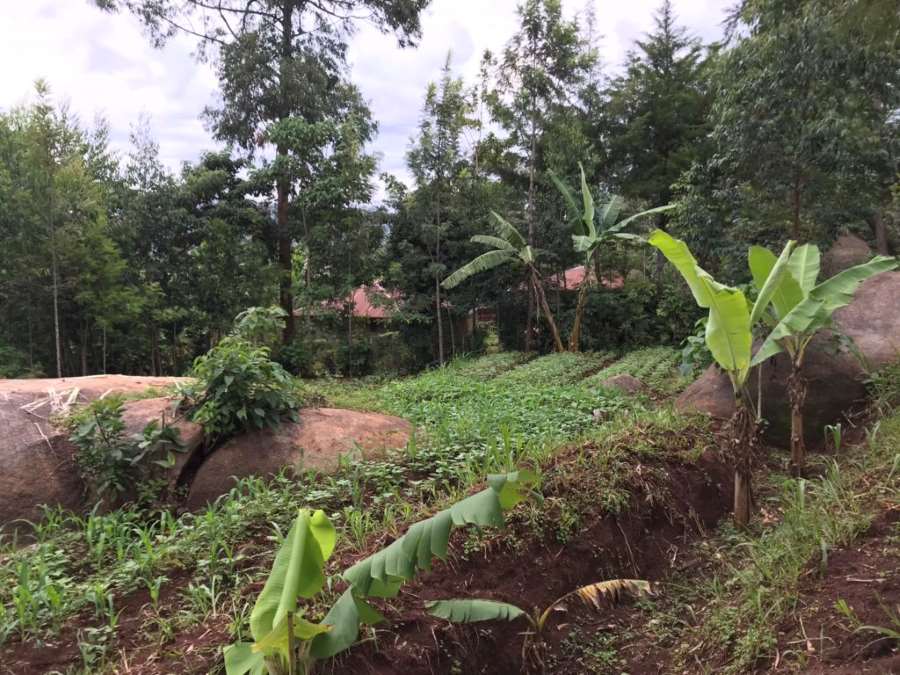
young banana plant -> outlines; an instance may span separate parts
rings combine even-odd
[[[782,282],[788,273],[788,265],[795,243],[790,241],[762,278],[757,299],[752,308],[741,290],[721,284],[700,267],[685,243],[660,230],[655,230],[648,239],[649,243],[660,251],[676,268],[687,282],[698,305],[709,310],[706,326],[706,343],[715,361],[730,378],[735,398],[735,412],[729,424],[729,455],[732,459],[735,475],[734,498],[734,521],[740,528],[749,525],[752,508],[752,463],[760,419],[747,385],[752,362],[752,328],[763,318],[765,310],[782,287]]]
[[[575,251],[585,256],[585,275],[579,290],[575,316],[569,340],[569,351],[575,352],[580,350],[580,339],[588,289],[590,285],[590,275],[594,272],[598,283],[601,283],[598,265],[601,248],[615,240],[644,242],[641,237],[623,231],[637,219],[671,210],[675,205],[666,205],[641,212],[617,222],[625,199],[617,195],[612,195],[607,203],[596,209],[593,196],[587,182],[583,166],[579,163],[580,175],[581,207],[578,203],[571,189],[557,175],[551,174],[552,179],[563,196],[570,212],[574,214],[572,239]]]
[[[497,235],[474,235],[470,241],[492,247],[492,249],[480,255],[444,279],[441,285],[447,289],[451,289],[474,275],[505,264],[519,264],[525,268],[527,280],[531,291],[537,299],[541,311],[551,331],[556,351],[560,352],[565,351],[558,328],[546,297],[541,276],[536,265],[536,253],[517,229],[493,210],[491,214]]]
[[[545,628],[554,611],[565,611],[567,602],[571,599],[579,600],[597,611],[620,602],[626,597],[637,598],[655,595],[651,583],[645,580],[625,579],[615,579],[593,583],[580,587],[563,595],[542,609],[536,608],[530,613],[514,604],[480,599],[459,599],[431,601],[426,606],[432,615],[456,623],[470,623],[497,620],[513,621],[524,616],[529,624],[529,631],[525,633],[522,651],[523,662],[536,661],[536,665],[544,665],[540,653]]]
[[[796,475],[802,474],[806,460],[806,449],[803,425],[803,411],[808,385],[802,373],[805,356],[811,341],[818,331],[831,326],[834,312],[850,303],[857,289],[867,278],[897,268],[897,259],[880,256],[868,262],[848,269],[821,283],[816,284],[820,270],[820,252],[816,246],[808,244],[796,248],[788,261],[788,273],[783,276],[764,317],[773,329],[750,364],[757,365],[779,353],[786,352],[790,358],[791,372],[788,382],[788,391],[791,409],[791,470]],[[755,246],[750,249],[749,258],[750,269],[757,289],[763,287],[777,262],[773,253],[764,247]]]
[[[335,529],[323,511],[310,512],[304,508],[298,514],[276,557],[272,570],[256,602],[250,618],[253,643],[236,643],[223,650],[227,675],[306,675],[316,659],[327,658],[348,648],[356,641],[360,623],[375,624],[384,619],[380,614],[348,590],[335,604],[320,624],[305,619],[298,607],[298,600],[311,598],[321,591],[325,583],[324,566],[333,551],[336,540]]]

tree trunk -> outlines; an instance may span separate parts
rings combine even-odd
[[[569,342],[569,351],[574,352],[580,351],[580,338],[587,295],[590,282],[591,268],[591,262],[590,260],[585,263],[585,274],[579,292],[574,320]]]
[[[563,344],[555,321],[546,298],[544,290],[539,277],[536,271],[532,269],[532,285],[534,289],[534,294],[537,296],[541,309],[550,328],[554,343],[556,352],[564,352],[565,348]]]
[[[435,219],[436,223],[435,244],[435,315],[437,323],[438,345],[438,360],[440,365],[443,366],[445,361],[442,314],[441,307],[441,296],[440,275],[438,268],[440,261],[440,229],[441,225],[440,208],[440,197],[439,192],[436,196],[436,208]]]
[[[62,379],[62,355],[61,334],[59,316],[59,292],[58,267],[55,243],[55,231],[51,228],[51,259],[52,281],[52,295],[55,345],[57,372],[57,377]]]
[[[87,356],[88,346],[88,330],[86,322],[82,322],[82,326],[80,338],[80,358],[81,372],[82,376],[88,376],[88,360]]]
[[[736,409],[726,429],[727,439],[734,468],[734,522],[737,527],[744,528],[749,526],[753,509],[752,468],[757,431],[757,423],[752,412],[739,394],[736,400]]]
[[[105,374],[107,373],[107,330],[105,326],[102,329],[102,373]]]
[[[882,211],[879,207],[875,212],[871,219],[871,226],[874,232],[876,241],[876,248],[879,255],[890,256],[890,248],[888,238],[887,228],[884,220]]]
[[[288,215],[290,184],[285,178],[280,178],[276,181],[277,201],[277,215],[278,259],[281,270],[279,289],[280,306],[286,313],[283,335],[283,343],[288,344],[293,341],[296,333],[296,326],[292,288],[293,263],[292,258],[292,239],[289,232]],[[287,70],[293,50],[294,27],[292,17],[295,4],[292,0],[286,0],[282,6],[281,27],[281,61],[279,71],[280,105],[277,119],[282,120],[290,116],[288,93],[288,75]],[[287,155],[286,146],[280,145],[276,149],[277,156],[282,157]]]
[[[806,450],[803,423],[803,409],[807,393],[807,384],[800,371],[803,362],[794,362],[792,366],[792,372],[788,380],[788,389],[791,411],[791,436],[790,440],[791,452],[790,469],[792,476],[801,477],[805,468],[806,456]]]

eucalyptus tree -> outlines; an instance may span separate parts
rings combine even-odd
[[[451,289],[473,276],[501,265],[512,264],[524,267],[525,271],[526,281],[533,296],[537,298],[538,304],[551,331],[556,352],[561,352],[565,350],[557,325],[546,298],[540,273],[536,265],[536,252],[519,231],[496,212],[491,212],[497,236],[480,234],[472,237],[473,241],[493,248],[474,259],[448,276],[442,283],[444,288]]]
[[[788,391],[791,409],[791,465],[793,473],[800,476],[805,465],[806,451],[803,423],[803,408],[807,391],[807,383],[802,372],[805,356],[813,338],[820,330],[831,327],[834,312],[850,303],[860,284],[870,277],[897,268],[896,258],[879,256],[868,262],[845,270],[817,285],[820,268],[820,251],[815,245],[804,245],[794,251],[788,263],[788,273],[784,275],[766,316],[773,328],[750,364],[757,365],[784,351],[790,357],[791,371],[788,381]],[[749,262],[754,282],[761,289],[776,263],[776,258],[767,248],[757,246],[750,249]]]
[[[206,111],[217,138],[236,145],[251,155],[263,147],[274,148],[276,169],[291,151],[285,140],[272,137],[273,126],[295,117],[309,124],[325,121],[339,122],[346,106],[347,87],[338,86],[346,75],[346,55],[348,40],[361,18],[384,32],[396,34],[401,46],[412,45],[420,33],[420,14],[429,0],[95,0],[100,7],[113,10],[122,7],[134,12],[145,24],[156,46],[179,33],[198,39],[198,56],[214,60],[222,93],[221,106]],[[280,303],[286,314],[285,341],[291,340],[295,331],[293,299],[293,241],[296,235],[296,224],[291,222],[290,207],[297,191],[288,173],[272,172],[276,200],[274,232],[280,269]]]
[[[407,163],[416,181],[413,200],[425,207],[417,210],[423,213],[423,236],[431,243],[429,254],[431,258],[430,271],[434,281],[434,315],[437,328],[438,362],[444,364],[444,339],[442,315],[441,279],[446,271],[446,255],[442,248],[442,240],[449,225],[446,213],[452,205],[453,193],[457,191],[466,162],[463,145],[463,132],[475,125],[472,115],[472,102],[465,89],[462,79],[452,77],[450,66],[450,54],[448,54],[438,83],[430,83],[427,90],[417,136],[413,138],[407,156]]]

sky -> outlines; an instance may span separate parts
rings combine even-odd
[[[100,114],[109,121],[113,149],[125,155],[132,126],[144,116],[160,146],[161,159],[174,171],[185,161],[195,161],[203,151],[217,147],[201,118],[204,107],[217,103],[217,84],[213,69],[191,57],[196,43],[186,36],[174,39],[161,49],[152,48],[137,19],[125,13],[109,15],[98,10],[91,0],[30,0],[5,6],[0,33],[0,111],[29,100],[35,79],[46,79],[56,100],[67,104],[88,125]],[[360,88],[379,124],[379,134],[372,147],[381,160],[379,169],[409,179],[403,162],[410,137],[414,133],[427,84],[437,79],[449,49],[454,71],[474,83],[483,50],[499,51],[516,29],[516,0],[433,0],[423,16],[423,36],[417,48],[399,49],[395,39],[365,26],[354,35],[350,46],[351,78]],[[564,13],[570,17],[583,12],[587,3],[594,2],[603,64],[609,73],[619,67],[632,44],[653,28],[653,14],[661,0],[563,0]],[[673,0],[677,21],[707,43],[721,37],[723,14],[735,0]]]

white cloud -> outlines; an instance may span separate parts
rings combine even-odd
[[[0,110],[24,101],[30,95],[35,78],[46,78],[58,99],[65,100],[87,122],[102,113],[110,122],[114,148],[126,151],[129,131],[141,114],[149,115],[164,161],[173,169],[216,145],[200,119],[204,107],[216,101],[216,78],[209,65],[197,63],[191,56],[195,43],[188,37],[175,38],[163,50],[152,49],[136,18],[124,13],[111,15],[100,12],[90,0],[32,0],[7,4],[0,30]],[[516,28],[516,0],[434,0],[423,16],[423,37],[417,49],[400,50],[393,38],[365,26],[354,36],[350,51],[353,78],[369,101],[381,131],[373,147],[382,157],[381,169],[406,177],[404,158],[410,136],[415,130],[426,84],[438,77],[448,50],[452,51],[454,70],[474,82],[484,49],[500,50]],[[604,0],[564,0],[564,9],[569,16],[582,12],[589,1],[595,3],[598,30],[602,36],[601,55],[607,70],[620,64],[634,40],[653,28],[652,16],[660,0],[631,0],[627,3]],[[720,23],[731,0],[675,0],[678,22],[708,42],[721,35]]]

